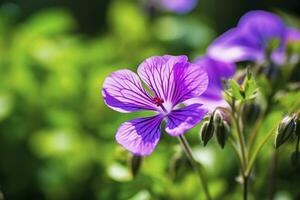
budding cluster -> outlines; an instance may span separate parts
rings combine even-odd
[[[209,121],[204,122],[204,123],[200,131],[200,135],[201,139],[205,147],[208,142],[213,136],[213,135],[217,135],[216,136],[218,143],[221,147],[222,148],[224,148],[226,141],[227,137],[229,134],[230,129],[228,124],[224,119],[221,112],[218,110],[216,110],[213,115],[213,116],[210,117]]]

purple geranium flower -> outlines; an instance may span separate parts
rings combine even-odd
[[[298,29],[291,27],[289,28],[287,28],[287,37],[288,41],[293,41],[291,42],[296,41],[300,41],[300,31]]]
[[[150,0],[150,3],[159,7],[160,7],[165,10],[177,13],[187,13],[194,9],[197,4],[197,0]]]
[[[285,49],[286,45],[289,40],[299,40],[299,31],[295,29],[286,27],[281,19],[277,15],[264,11],[252,11],[245,14],[240,20],[237,27],[231,29],[222,35],[213,42],[208,49],[208,55],[213,58],[229,62],[248,61],[254,61],[259,63],[263,62],[267,59],[266,54],[268,46],[269,47],[271,40],[276,39],[279,41],[279,46],[271,53],[271,60],[278,64],[283,64],[285,60]]]
[[[228,103],[225,101],[222,95],[223,87],[222,80],[224,79],[226,80],[232,78],[236,70],[236,68],[235,64],[216,60],[211,58],[207,56],[202,56],[204,57],[199,57],[193,62],[196,63],[202,69],[207,72],[209,79],[209,83],[207,89],[203,94],[198,97],[190,99],[185,102],[188,105],[195,103],[199,103],[204,105],[202,106],[206,108],[211,112],[212,112],[218,107],[229,107]]]
[[[139,118],[123,123],[118,130],[116,134],[116,139],[118,143],[134,154],[143,156],[151,154],[160,139],[162,121],[166,120],[166,132],[172,136],[176,136],[180,135],[200,122],[208,111],[198,103],[181,108],[178,106],[183,102],[189,99],[200,95],[206,90],[208,83],[208,77],[205,71],[201,70],[198,65],[189,63],[186,56],[171,56],[167,55],[162,57],[158,56],[151,57],[145,60],[138,68],[138,75],[130,70],[121,70],[114,72],[105,79],[102,92],[105,102],[110,108],[123,113],[145,110],[155,111],[156,115],[144,118]],[[149,88],[149,92],[144,87],[140,77]]]

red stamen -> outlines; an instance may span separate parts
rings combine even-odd
[[[163,106],[161,105],[165,102],[164,101],[162,98],[158,97],[155,97],[154,96],[153,101],[157,106]]]

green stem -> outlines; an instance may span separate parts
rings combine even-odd
[[[233,138],[231,136],[229,139],[229,143],[232,147],[234,151],[238,157],[242,168],[242,172],[243,171],[245,170],[245,166],[243,164],[243,160],[241,155],[235,143]]]
[[[242,133],[240,128],[238,119],[235,117],[234,116],[234,121],[236,126],[238,138],[240,145],[241,149],[241,153],[243,162],[243,166],[247,166],[246,152],[245,148],[245,144],[243,138]]]
[[[243,179],[243,200],[247,200],[248,198],[248,176],[244,176]]]
[[[269,139],[273,134],[276,128],[276,127],[272,129],[271,129],[264,139],[261,142],[255,150],[249,162],[249,164],[245,173],[247,175],[249,175],[251,171],[255,160],[258,154],[263,147],[267,142]]]
[[[202,166],[198,167],[196,162],[193,156],[192,151],[189,144],[184,135],[179,135],[178,138],[182,147],[188,158],[193,168],[197,174],[199,178],[201,183],[207,200],[211,200],[211,197],[209,192],[208,187],[207,181],[202,170]]]
[[[243,199],[246,200],[248,199],[248,180],[249,174],[246,174],[246,170],[248,165],[248,156],[246,152],[246,146],[244,136],[242,133],[242,129],[240,124],[240,120],[241,116],[240,117],[241,109],[241,105],[242,105],[241,103],[238,107],[237,112],[235,113],[233,113],[232,117],[236,127],[237,133],[241,151],[241,155],[243,163],[242,171],[243,181]]]
[[[248,142],[249,151],[248,153],[250,154],[252,150],[253,149],[251,149],[255,141],[257,135],[262,124],[263,120],[262,121],[263,117],[260,117],[255,124],[253,128],[253,130],[251,134],[250,135]]]

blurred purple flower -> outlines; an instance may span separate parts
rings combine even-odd
[[[187,13],[194,9],[195,8],[197,4],[197,0],[150,0],[150,1],[152,4],[161,8],[168,11],[178,13]]]
[[[288,41],[293,41],[291,42],[296,41],[300,41],[300,31],[297,29],[292,27],[288,27],[290,28],[287,28],[287,37]]]
[[[216,60],[208,57],[209,56],[202,56],[204,57],[199,57],[193,62],[196,63],[202,69],[207,72],[209,80],[209,83],[207,89],[203,94],[198,97],[193,98],[186,101],[186,105],[197,103],[203,104],[203,107],[207,108],[210,112],[212,112],[218,107],[228,107],[229,105],[224,99],[222,95],[223,88],[222,79],[226,80],[232,78],[236,70],[236,68],[235,64]]]
[[[279,44],[275,50],[271,54],[271,60],[278,64],[283,64],[285,61],[285,49],[286,45],[289,40],[299,40],[299,31],[293,28],[286,27],[281,19],[277,15],[264,11],[252,11],[245,14],[240,20],[237,27],[231,29],[223,34],[212,43],[208,49],[208,55],[213,58],[229,62],[248,61],[254,61],[259,63],[264,62],[267,58],[266,53],[271,41],[274,39],[278,39]]]
[[[123,123],[118,130],[116,134],[116,139],[118,143],[134,154],[143,156],[151,154],[160,139],[162,121],[166,119],[166,132],[172,136],[176,136],[180,135],[200,122],[208,111],[202,105],[197,103],[182,108],[178,105],[186,100],[200,95],[206,90],[208,83],[208,77],[205,71],[196,64],[189,63],[186,56],[155,56],[147,59],[138,66],[138,75],[130,70],[121,70],[114,72],[104,80],[102,95],[107,106],[117,111],[125,113],[129,112],[145,110],[155,111],[156,115],[144,118],[139,118]],[[149,88],[149,90],[144,88],[140,77]]]

